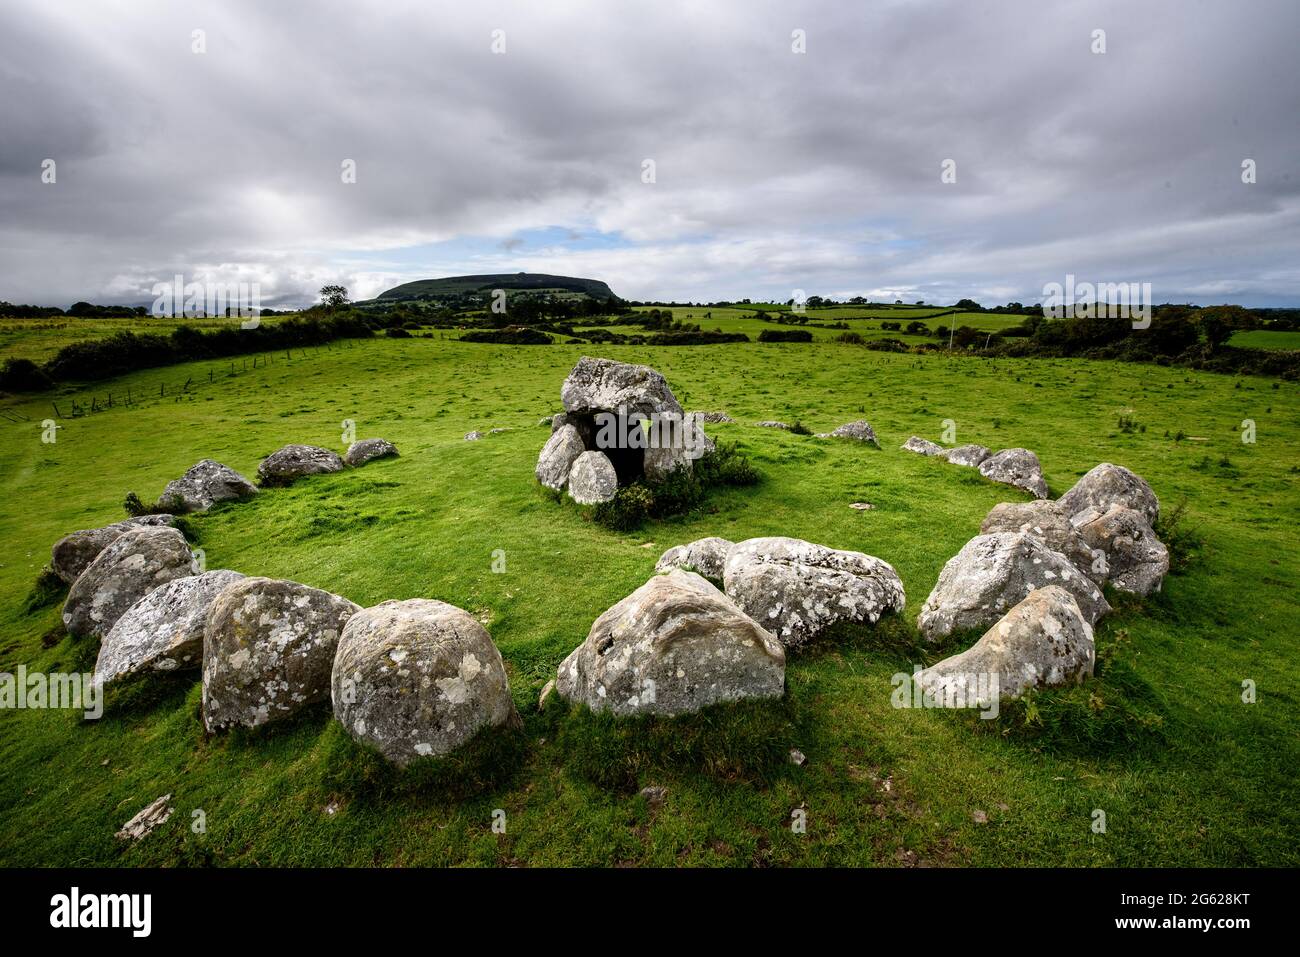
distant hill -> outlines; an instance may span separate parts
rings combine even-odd
[[[446,300],[475,295],[490,296],[493,289],[577,295],[604,300],[616,297],[605,281],[534,273],[521,273],[461,276],[411,281],[392,288],[380,294],[376,299],[389,301],[418,299],[435,300]]]

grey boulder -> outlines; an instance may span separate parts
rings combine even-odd
[[[284,718],[330,696],[331,671],[341,631],[360,607],[339,596],[295,582],[251,576],[226,587],[212,603],[205,626],[202,693],[204,724],[210,732],[233,726],[253,727]]]
[[[934,456],[941,455],[944,451],[943,447],[938,444],[918,436],[911,436],[901,447],[903,450],[927,456]]]
[[[357,467],[379,458],[399,456],[399,452],[395,445],[387,440],[380,438],[358,440],[351,444],[344,455],[344,461],[348,466]]]
[[[724,566],[725,593],[759,623],[772,632],[787,650],[800,646],[839,622],[875,623],[885,612],[901,612],[906,604],[902,582],[893,567],[880,559],[858,552],[837,550],[798,539],[783,537],[764,537],[742,541],[731,548]]]
[[[1029,492],[1039,499],[1046,499],[1049,494],[1048,487],[1042,475],[1041,466],[1037,457],[1032,451],[1021,448],[1003,449],[982,461],[979,467],[980,473],[990,480],[1014,486]]]
[[[565,424],[553,432],[541,451],[535,471],[536,478],[543,485],[554,490],[562,490],[567,485],[570,472],[576,459],[585,452],[585,447],[577,429],[572,425]]]
[[[872,427],[866,420],[858,420],[840,426],[829,433],[822,433],[817,435],[818,438],[843,438],[866,443],[879,448],[879,443]]]
[[[991,450],[981,445],[973,444],[965,444],[938,453],[951,464],[968,467],[978,467],[992,455]]]
[[[617,491],[617,474],[611,462],[604,453],[597,451],[586,451],[578,455],[573,464],[568,477],[568,494],[577,503],[583,505],[599,504],[613,499]]]
[[[593,625],[587,638],[559,665],[555,691],[568,700],[585,704],[592,710],[621,716],[647,714],[670,716],[693,712],[714,704],[745,699],[779,698],[784,692],[785,653],[780,643],[708,581],[694,573],[677,570],[656,576],[601,615]]]
[[[188,470],[179,478],[168,483],[158,501],[160,506],[178,512],[190,512],[205,511],[218,502],[248,498],[257,494],[257,487],[240,473],[212,459],[202,459]]]
[[[207,616],[213,602],[223,589],[245,576],[226,569],[175,579],[151,591],[128,609],[102,640],[95,670],[95,677],[105,685],[135,673],[147,671],[167,672],[192,668],[198,670],[202,665],[204,632]]]
[[[941,707],[988,707],[1001,698],[1018,697],[1029,689],[1080,684],[1093,674],[1095,654],[1093,629],[1069,590],[1054,584],[1031,592],[994,625],[971,647],[918,673],[914,678],[928,698]]]
[[[1087,473],[1069,490],[1057,500],[1065,515],[1073,517],[1091,507],[1104,513],[1114,506],[1121,505],[1141,513],[1148,523],[1154,526],[1159,520],[1159,501],[1150,485],[1137,474],[1124,467],[1102,462]]]
[[[73,583],[63,608],[63,622],[72,635],[101,638],[108,633],[129,608],[153,590],[175,579],[193,575],[193,556],[183,534],[171,527],[142,526],[126,531],[105,548]]]
[[[56,542],[51,551],[51,567],[65,583],[72,584],[106,547],[127,531],[135,528],[148,526],[157,527],[171,526],[175,519],[170,513],[135,517],[95,529],[79,530],[68,535]]]
[[[333,664],[331,686],[334,714],[355,739],[373,746],[390,761],[402,767],[417,758],[448,754],[471,739],[482,728],[521,723],[510,694],[503,658],[485,628],[466,611],[438,600],[387,601],[354,614],[344,627]]]
[[[692,416],[697,417],[698,421],[707,424],[715,424],[732,423],[735,421],[726,412],[720,411],[696,411],[691,413]]]
[[[1000,503],[992,509],[981,524],[980,533],[985,534],[999,532],[1024,532],[1038,537],[1051,549],[1059,553],[1098,584],[1105,584],[1107,577],[1105,555],[1096,552],[1079,531],[1051,500],[1036,500],[1031,502],[1011,503]]]
[[[784,422],[775,420],[764,420],[756,423],[757,427],[771,428],[783,430],[791,430],[792,427],[788,424]]]
[[[1117,589],[1144,596],[1161,590],[1163,579],[1169,570],[1169,552],[1159,539],[1142,513],[1122,505],[1114,505],[1104,512],[1093,507],[1075,516],[1079,533],[1091,548],[1103,553],[1109,569],[1111,584]]]
[[[1026,533],[998,532],[978,536],[970,540],[944,567],[918,618],[918,629],[927,640],[936,641],[957,630],[986,628],[1036,589],[1058,584],[1071,592],[1088,622],[1092,624],[1110,609],[1100,587],[1060,554],[1050,549],[1041,539]]]
[[[302,476],[339,472],[345,468],[343,459],[331,450],[310,445],[293,444],[282,447],[259,463],[258,472],[259,483],[264,486],[287,486]]]
[[[583,356],[566,377],[561,389],[561,399],[566,412],[590,415],[601,411],[614,412],[623,407],[630,416],[666,412],[682,413],[681,407],[663,375],[651,367]]]
[[[729,540],[718,537],[708,537],[668,549],[662,555],[656,565],[656,573],[678,569],[693,570],[706,578],[715,581],[722,581],[726,559],[734,543]]]

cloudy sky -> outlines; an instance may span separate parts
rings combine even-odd
[[[341,281],[360,299],[411,278],[526,269],[598,278],[629,299],[789,298],[793,293],[931,301],[1038,302],[1048,281],[1151,282],[1155,300],[1300,305],[1300,4],[1296,0],[780,2],[331,2],[5,1],[0,7],[0,299],[66,306],[76,299],[146,304],[157,280],[258,281],[267,304],[308,304],[321,284]],[[1256,183],[1242,183],[1245,159],[1254,160]],[[42,182],[44,160],[54,159],[55,183]],[[343,183],[344,161],[355,161],[356,183]],[[942,182],[945,160],[954,161],[956,182]]]

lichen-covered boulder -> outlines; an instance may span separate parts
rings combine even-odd
[[[617,492],[618,482],[617,474],[612,464],[603,452],[596,451],[584,451],[575,459],[569,474],[567,486],[569,495],[577,504],[588,505],[597,504],[611,500]]]
[[[682,409],[663,375],[648,366],[631,364],[608,359],[583,356],[566,377],[561,389],[561,399],[566,412],[591,415],[600,412],[617,412],[621,407],[631,416],[667,412],[682,414]]]
[[[723,580],[725,561],[734,543],[729,540],[718,537],[707,537],[689,543],[671,548],[664,552],[656,565],[656,573],[678,569],[693,570],[705,577],[714,581]]]
[[[702,576],[679,570],[656,576],[601,615],[593,625],[585,641],[564,660],[557,672],[556,691],[567,700],[584,703],[594,711],[607,711],[619,716],[644,714],[679,715],[725,701],[778,698],[784,693],[785,654],[779,642]]]
[[[879,448],[879,443],[872,427],[866,420],[858,420],[840,426],[828,433],[817,434],[817,438],[842,438],[866,443]]]
[[[485,432],[479,430],[475,430],[464,434],[464,441],[477,441],[484,438],[486,434]]]
[[[981,445],[975,444],[966,444],[945,450],[940,453],[949,463],[966,467],[978,467],[992,455],[991,450]]]
[[[918,618],[918,629],[927,640],[936,641],[957,630],[988,627],[1035,589],[1058,584],[1070,591],[1088,622],[1092,624],[1110,609],[1100,587],[1059,553],[1052,550],[1038,537],[1024,533],[1000,532],[980,535],[970,540],[944,567]]]
[[[1058,499],[1058,503],[1064,513],[1072,518],[1092,506],[1103,513],[1117,504],[1140,512],[1149,524],[1155,526],[1159,517],[1159,501],[1150,485],[1140,476],[1124,467],[1102,462],[1087,473],[1069,490]]]
[[[347,465],[353,467],[358,467],[379,458],[400,456],[398,450],[394,444],[385,439],[379,438],[359,440],[351,443],[344,456],[344,460]]]
[[[158,501],[159,506],[179,513],[204,511],[219,502],[248,498],[257,494],[258,488],[240,473],[214,460],[204,458],[194,465],[179,478],[168,483]]]
[[[756,423],[757,427],[772,428],[782,430],[791,430],[792,426],[784,422],[775,420],[764,420]]]
[[[1122,505],[1114,505],[1104,512],[1092,507],[1076,515],[1078,532],[1091,548],[1104,554],[1112,585],[1117,589],[1141,595],[1147,595],[1161,590],[1163,580],[1170,566],[1168,549],[1158,538],[1142,512]]]
[[[999,620],[971,647],[913,676],[927,697],[940,707],[988,707],[1001,698],[1016,697],[1033,688],[1078,685],[1092,675],[1095,655],[1093,629],[1069,590],[1055,585],[1034,590]]]
[[[586,450],[578,431],[573,425],[565,425],[553,432],[541,451],[535,471],[536,478],[543,485],[554,490],[563,490],[567,484],[570,472],[576,459]]]
[[[550,421],[552,434],[566,426],[572,426],[577,430],[585,448],[593,448],[595,443],[595,430],[594,423],[591,417],[587,415],[572,414],[561,412],[551,417]]]
[[[259,483],[264,486],[285,486],[304,476],[338,472],[346,468],[342,457],[332,450],[308,445],[293,444],[282,447],[259,463],[258,472]]]
[[[927,456],[932,456],[941,455],[944,451],[943,446],[915,435],[909,438],[901,447],[903,450]]]
[[[198,669],[202,666],[204,631],[208,613],[217,596],[229,585],[244,578],[240,573],[228,570],[217,570],[175,579],[151,591],[128,609],[102,640],[95,670],[95,677],[105,685],[138,672]]]
[[[126,531],[105,547],[72,585],[63,608],[63,622],[72,635],[100,638],[107,634],[129,608],[154,589],[170,581],[194,574],[193,556],[184,537],[178,530],[168,527],[142,526]]]
[[[340,633],[360,607],[339,596],[295,582],[251,576],[228,586],[217,597],[210,608],[205,627],[203,663],[203,716],[209,732],[233,726],[254,727],[289,716],[330,696],[331,672]]]
[[[467,612],[438,600],[387,601],[356,613],[348,621],[339,640],[331,677],[331,695],[335,715],[355,739],[372,745],[389,760],[402,767],[417,758],[447,754],[471,739],[482,728],[519,723],[501,656],[486,629]]]
[[[1099,585],[1105,584],[1107,577],[1106,562],[1102,554],[1096,552],[1052,500],[1036,500],[1031,502],[1011,503],[1000,503],[991,510],[979,527],[982,534],[1001,532],[1024,532],[1042,539],[1049,548],[1059,553]]]
[[[145,526],[162,527],[174,525],[174,516],[169,514],[156,514],[136,517],[95,529],[79,530],[68,535],[56,542],[51,551],[51,567],[64,583],[72,584],[105,548],[128,530]]]
[[[724,566],[725,593],[753,618],[773,633],[786,649],[797,648],[839,622],[875,623],[886,612],[901,612],[906,604],[902,582],[893,567],[880,559],[859,552],[838,550],[798,539],[783,537],[764,537],[742,541],[731,548]]]
[[[980,473],[990,480],[1014,486],[1029,492],[1039,499],[1046,499],[1049,494],[1048,487],[1042,475],[1041,466],[1037,457],[1032,451],[1021,448],[1013,448],[999,451],[982,461],[979,466]]]

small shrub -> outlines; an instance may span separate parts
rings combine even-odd
[[[813,342],[813,335],[810,331],[795,329],[770,329],[759,332],[758,342]]]
[[[797,435],[811,435],[812,431],[799,420],[797,420],[791,425],[790,432]]]
[[[29,614],[56,603],[64,596],[68,587],[49,565],[40,572],[24,602],[23,609],[25,613]]]
[[[0,391],[16,393],[29,393],[42,392],[53,388],[54,384],[44,370],[29,359],[21,358],[9,358],[0,367]]]

